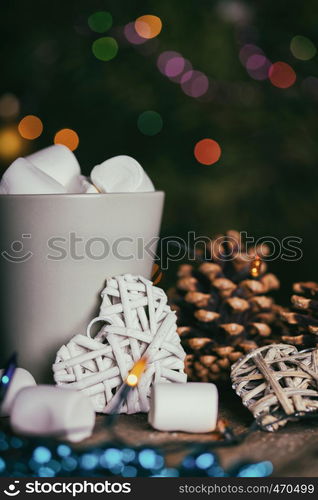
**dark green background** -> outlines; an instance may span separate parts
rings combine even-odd
[[[70,127],[77,131],[81,140],[76,154],[86,174],[97,163],[116,154],[131,154],[142,164],[152,178],[157,188],[166,191],[167,199],[162,234],[185,236],[188,230],[208,235],[234,228],[247,231],[254,236],[270,235],[280,238],[291,235],[303,238],[303,259],[294,263],[276,261],[271,266],[283,283],[280,300],[287,304],[291,283],[296,280],[317,279],[317,183],[318,177],[317,96],[304,90],[302,81],[309,76],[317,77],[317,55],[308,62],[294,59],[289,47],[292,36],[305,35],[318,45],[317,20],[318,9],[316,1],[296,2],[275,1],[239,2],[250,12],[250,19],[243,27],[240,23],[224,20],[219,9],[227,2],[210,0],[182,1],[64,1],[41,1],[1,2],[1,29],[2,43],[0,93],[13,92],[21,101],[21,111],[16,123],[27,114],[39,115],[45,125],[42,137],[29,143],[29,151],[47,146],[59,128]],[[209,102],[191,98],[159,72],[155,60],[163,50],[177,50],[190,60],[194,68],[204,72],[214,81],[214,98]],[[271,61],[286,61],[296,70],[297,80],[294,86],[286,90],[276,88],[268,81],[260,82],[252,79],[241,64],[238,55],[242,43],[257,43]],[[154,14],[162,18],[163,28],[154,52],[146,56],[133,46],[121,42],[118,29],[142,14]],[[107,10],[113,15],[113,27],[107,34],[119,40],[118,56],[110,62],[99,61],[92,55],[91,44],[99,35],[88,28],[87,17],[97,10]],[[222,149],[222,157],[217,164],[210,166],[199,165],[192,154],[195,142],[208,136],[218,141]],[[154,137],[143,135],[136,126],[139,114],[146,110],[156,110],[163,118],[163,130]],[[162,285],[167,287],[174,279],[174,266],[165,275]]]

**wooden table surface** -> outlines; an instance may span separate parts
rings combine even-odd
[[[274,467],[274,476],[281,477],[318,477],[318,420],[314,420],[291,423],[277,432],[273,433],[258,431],[252,433],[239,445],[218,449],[217,452],[222,466],[227,469],[239,461],[259,461],[268,460],[272,462]],[[166,461],[168,466],[175,466],[179,464],[183,456],[189,453],[189,447],[177,452],[170,449],[175,445],[180,449],[180,444],[195,441],[207,443],[211,440],[211,434],[190,434],[178,432],[169,433],[156,431],[149,426],[146,414],[137,414],[135,415],[121,415],[117,418],[114,428],[116,435],[123,439],[128,445],[135,446],[147,445],[158,446],[166,450]],[[240,433],[246,431],[254,420],[248,410],[241,404],[241,400],[230,389],[221,393],[222,405],[220,409],[220,416],[226,418],[236,433]],[[105,425],[105,416],[97,416],[94,434],[89,438],[74,447],[84,449],[105,444],[111,437]],[[8,419],[2,418],[0,422],[0,429],[8,427]]]
[[[260,431],[253,432],[241,444],[226,448],[219,448],[217,452],[222,466],[227,469],[239,461],[259,461],[268,460],[272,462],[274,467],[274,476],[281,477],[318,477],[318,420],[314,420],[291,423],[275,433]],[[174,443],[178,446],[182,443],[195,441],[207,443],[212,440],[210,434],[190,434],[178,432],[169,433],[156,431],[149,426],[146,414],[137,414],[135,415],[119,415],[115,427],[116,434],[133,446],[138,446],[144,444],[163,447],[167,446],[171,447]],[[250,413],[242,404],[240,399],[229,388],[221,397],[223,403],[220,409],[220,416],[227,419],[236,433],[245,432],[253,422],[253,418]],[[110,436],[105,428],[105,417],[98,416],[93,436],[80,445],[88,446],[97,445],[107,440]],[[183,456],[189,453],[189,449],[176,453],[167,451],[166,456],[167,466],[175,466],[180,462]]]

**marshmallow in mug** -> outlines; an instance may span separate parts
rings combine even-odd
[[[98,189],[94,186],[86,176],[81,175],[79,178],[80,188],[81,188],[81,192],[87,194],[95,194],[99,193]]]
[[[145,192],[154,191],[154,187],[149,177],[139,163],[131,157],[125,155],[121,155],[109,159],[98,165],[97,165],[92,169],[90,177],[92,182],[100,192],[108,193],[113,192]]]
[[[80,165],[72,151],[67,147],[60,144],[56,144],[43,149],[32,154],[26,157],[27,160],[47,175],[56,180],[60,184],[65,187],[66,191],[70,193],[76,193],[81,191],[80,186],[80,181],[79,177],[81,173]]]
[[[19,391],[13,402],[11,410],[10,423],[14,432],[26,435],[37,436],[56,436],[63,437],[71,441],[76,442],[83,440],[91,435],[95,424],[95,412],[89,398],[79,391],[47,385],[38,385],[38,386],[25,388]]]
[[[27,387],[36,386],[36,382],[34,378],[31,373],[26,370],[19,367],[15,369],[14,373],[10,382],[4,399],[1,404],[0,409],[0,416],[10,416],[12,406],[15,398],[19,391]],[[0,378],[2,375],[5,370],[0,370]]]
[[[24,158],[18,158],[12,163],[4,173],[1,180],[0,187],[2,194],[43,194],[66,193],[66,188],[56,180],[36,167],[29,161]]]
[[[150,401],[150,409],[148,417],[148,422],[156,429],[163,431],[179,431],[195,433],[204,433],[213,431],[216,427],[218,412],[218,392],[216,386],[210,383],[157,383],[152,386]]]

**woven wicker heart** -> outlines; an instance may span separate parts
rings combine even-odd
[[[176,329],[176,317],[167,304],[167,297],[163,290],[153,286],[151,282],[143,278],[128,274],[107,279],[105,289],[101,292],[102,300],[99,316],[90,322],[86,335],[76,335],[68,344],[61,347],[57,354],[56,362],[53,366],[54,378],[57,384],[80,390],[90,396],[97,412],[111,413],[116,405],[114,395],[122,385],[133,365],[144,355],[147,360],[147,367],[136,389],[129,392],[127,400],[122,406],[120,412],[125,413],[148,412],[149,405],[150,388],[153,382],[185,382],[184,363],[185,353],[182,348]],[[92,325],[100,321],[104,323],[98,334],[93,339],[90,334]]]
[[[257,349],[249,354],[232,366],[231,377],[235,391],[242,398],[243,404],[247,406],[262,426],[271,431],[275,430],[280,426],[285,425],[287,421],[308,412],[317,411],[318,407],[318,349],[298,352],[295,346],[280,344],[275,344]]]

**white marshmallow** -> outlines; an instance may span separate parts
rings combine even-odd
[[[65,187],[33,165],[27,160],[23,158],[17,158],[3,174],[0,185],[2,190],[3,190],[8,194],[44,194],[65,193],[66,191]]]
[[[11,411],[12,406],[15,398],[19,391],[25,388],[25,387],[36,386],[36,382],[33,376],[26,370],[22,368],[16,368],[15,372],[9,385],[3,401],[0,407],[0,416],[9,416]],[[0,379],[4,371],[5,370],[0,370]]]
[[[81,192],[87,194],[95,194],[100,192],[97,189],[90,181],[86,176],[81,175],[79,178],[79,180],[81,188]]]
[[[121,155],[109,159],[94,167],[91,173],[91,180],[100,192],[141,192],[154,191],[154,187],[150,179],[141,166],[136,160],[129,156]]]
[[[150,402],[150,411],[148,417],[148,422],[156,429],[163,431],[180,431],[196,433],[204,433],[213,431],[216,427],[218,412],[218,392],[215,384],[205,383],[157,383],[152,386]]]
[[[67,192],[80,192],[79,174],[81,173],[79,164],[75,156],[70,149],[65,146],[60,144],[56,144],[36,152],[26,157],[28,161],[61,184],[66,188]]]
[[[47,385],[39,385],[35,387],[29,387],[21,390],[17,395],[12,405],[10,421],[13,431],[21,434],[37,436],[56,436],[63,437],[71,441],[76,442],[83,440],[91,435],[95,422],[95,412],[89,398],[82,393],[78,391]]]

